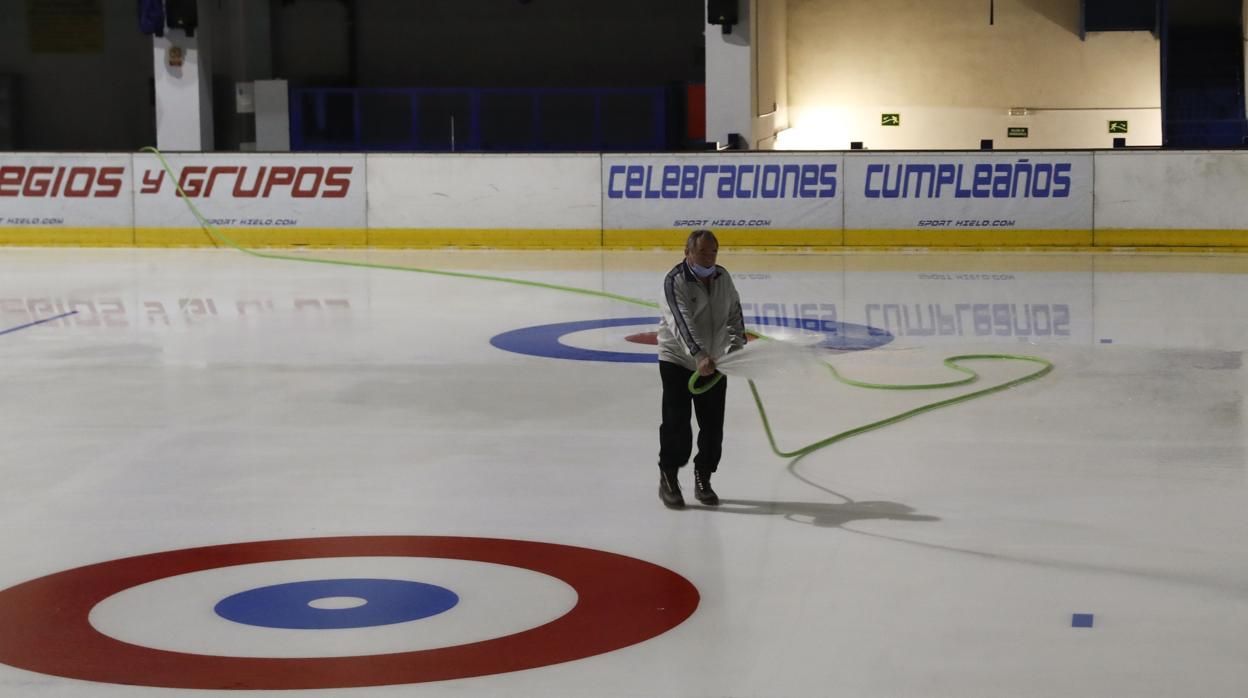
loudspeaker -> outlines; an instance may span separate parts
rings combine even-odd
[[[1113,140],[1113,148],[1126,148],[1126,137],[1114,137]]]
[[[851,141],[850,146],[851,150],[860,150],[864,149],[864,143],[860,141]]]
[[[981,139],[980,144],[980,150],[993,150],[993,139]]]
[[[169,28],[184,30],[187,36],[193,36],[198,23],[197,0],[166,0],[166,23]]]
[[[707,0],[707,24],[722,25],[724,34],[731,34],[731,27],[739,21],[738,9],[738,0]]]

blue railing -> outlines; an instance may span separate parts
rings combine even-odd
[[[532,152],[549,151],[623,151],[668,150],[673,142],[673,117],[666,88],[599,88],[595,89],[431,88],[388,89],[374,88],[292,88],[290,92],[291,146],[295,151],[494,151]]]

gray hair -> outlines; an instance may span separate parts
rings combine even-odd
[[[704,237],[708,237],[713,241],[718,243],[718,241],[714,234],[709,229],[697,229],[692,232],[687,239],[685,247],[685,252],[688,253],[693,250],[698,241]]]

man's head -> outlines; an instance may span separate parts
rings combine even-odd
[[[687,240],[685,248],[685,259],[699,276],[704,277],[708,276],[713,272],[716,262],[719,244],[717,239],[711,231],[704,229],[700,229],[692,232]],[[707,270],[703,274],[702,270]]]

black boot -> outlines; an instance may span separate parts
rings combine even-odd
[[[685,503],[680,489],[676,470],[661,470],[659,489],[659,495],[665,506],[672,508],[683,508]]]
[[[719,498],[710,486],[711,473],[709,472],[695,470],[695,496],[698,501],[707,506],[715,506],[719,504]]]

